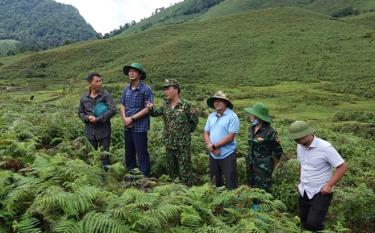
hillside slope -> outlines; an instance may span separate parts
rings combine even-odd
[[[116,81],[125,80],[121,71],[122,65],[135,61],[144,63],[151,80],[159,82],[167,77],[173,77],[185,82],[206,84],[210,83],[234,85],[271,85],[285,81],[316,82],[328,81],[322,84],[322,88],[336,92],[353,93],[361,96],[374,97],[375,69],[373,65],[375,61],[374,32],[369,29],[329,18],[313,12],[296,8],[282,8],[257,11],[206,21],[163,27],[145,32],[116,38],[72,45],[34,54],[2,67],[0,71],[0,78],[20,83],[33,79],[54,80],[79,79],[89,71],[96,70]]]
[[[185,0],[166,9],[150,17],[143,20],[122,33],[123,34],[134,32],[138,32],[164,25],[180,23],[190,21],[205,20],[230,15],[232,15],[246,11],[265,9],[279,7],[297,7],[306,8],[329,16],[338,17],[342,17],[354,15],[358,15],[369,12],[375,11],[375,1],[371,0]]]
[[[81,41],[96,38],[96,33],[92,27],[88,24],[85,21],[76,8],[69,5],[58,3],[52,0],[20,0],[16,1],[10,0],[0,0],[0,39],[12,39],[23,42],[24,46],[35,48],[47,48],[64,44],[62,43]]]

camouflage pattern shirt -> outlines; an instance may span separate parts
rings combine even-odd
[[[272,158],[272,155],[276,156],[279,160],[283,153],[283,151],[278,137],[278,133],[269,125],[263,125],[253,136],[253,131],[251,125],[249,128],[249,138],[248,136],[249,144],[249,154],[252,159]]]
[[[159,116],[163,116],[164,123],[163,140],[164,145],[168,148],[173,149],[179,148],[191,144],[191,133],[195,130],[198,123],[198,113],[196,109],[187,100],[180,99],[173,109],[171,105],[167,100],[161,107],[151,110],[150,115],[154,117]]]
[[[247,164],[248,182],[250,186],[263,189],[267,191],[271,190],[272,183],[273,161],[272,157],[274,156],[279,159],[282,155],[283,151],[278,138],[277,132],[269,125],[263,125],[254,135],[252,127],[249,128],[249,153],[247,159]]]

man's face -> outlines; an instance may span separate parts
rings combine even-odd
[[[137,69],[130,68],[129,71],[128,75],[130,80],[133,81],[140,77],[141,74],[140,73]]]
[[[178,89],[176,87],[172,86],[168,86],[164,88],[164,94],[166,99],[169,100],[170,100],[176,97],[177,94],[178,96]]]
[[[214,108],[218,111],[223,111],[227,106],[227,102],[225,100],[219,99],[214,99],[213,105],[214,103]]]
[[[90,88],[95,90],[97,91],[101,90],[102,86],[102,81],[101,77],[95,76],[94,76],[90,84]]]
[[[248,117],[248,121],[251,122],[256,121],[254,120],[259,119],[257,117],[253,115],[249,115]]]
[[[307,135],[307,136],[297,139],[295,139],[295,142],[302,145],[305,145],[309,143],[312,136],[313,135]]]

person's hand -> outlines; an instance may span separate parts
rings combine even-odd
[[[96,119],[94,116],[90,115],[88,117],[88,121],[91,123],[95,123]]]
[[[217,156],[221,155],[220,154],[220,150],[218,149],[216,149],[211,152],[211,153]]]
[[[146,106],[150,111],[153,107],[153,103],[147,101],[146,104],[147,102]]]
[[[215,149],[213,149],[213,144],[209,143],[211,144],[207,144],[206,147],[209,152],[211,152]]]
[[[324,195],[332,193],[333,189],[333,185],[332,187],[331,185],[327,183],[321,188],[320,192]]]
[[[133,121],[130,117],[125,117],[124,122],[126,127],[131,128]]]

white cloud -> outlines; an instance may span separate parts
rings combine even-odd
[[[172,4],[177,2],[181,2],[183,0],[54,0],[58,2],[72,5],[77,8],[86,21],[91,24],[96,31],[103,33],[119,28],[119,26],[124,24],[133,20],[138,21],[143,18],[149,17],[156,8],[163,7],[168,7]]]

